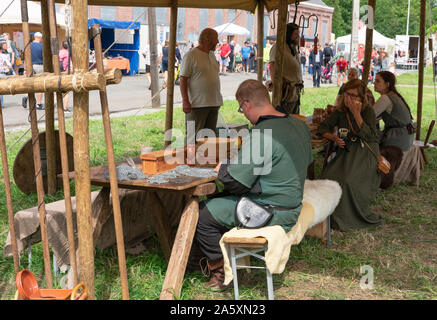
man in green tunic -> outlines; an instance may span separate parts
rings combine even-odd
[[[230,164],[219,164],[216,168],[219,180],[225,185],[224,196],[212,198],[200,204],[199,219],[195,236],[195,243],[207,258],[209,268],[214,274],[206,285],[217,290],[223,289],[224,274],[222,253],[219,244],[222,235],[226,232],[239,224],[235,216],[235,208],[239,199],[244,195],[261,205],[272,205],[274,215],[268,225],[281,225],[287,233],[297,221],[302,205],[303,190],[308,166],[313,160],[310,141],[311,137],[309,129],[304,122],[275,110],[271,103],[269,94],[265,86],[261,82],[254,80],[246,80],[239,87],[236,93],[236,98],[240,106],[239,109],[254,126],[243,140],[242,146],[236,159],[232,159]]]

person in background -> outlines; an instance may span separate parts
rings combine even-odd
[[[251,49],[247,40],[246,42],[245,40],[244,45],[241,49],[241,53],[243,65],[243,70],[246,74],[247,73],[249,72],[250,62],[250,53]]]
[[[167,82],[168,74],[168,59],[169,49],[168,44],[169,46],[169,41],[167,40],[165,40],[164,45],[162,48],[162,61],[161,63],[162,67],[162,71],[164,75],[164,80],[165,84]]]
[[[215,131],[217,123],[219,109],[223,104],[223,99],[220,90],[219,66],[213,52],[218,43],[218,34],[213,28],[206,28],[201,33],[199,37],[199,45],[195,48],[189,51],[183,58],[180,71],[180,88],[182,99],[182,107],[186,117],[187,146],[189,144],[189,152],[194,147],[198,132],[202,129],[206,128]],[[188,125],[194,124],[194,130],[189,130]]]
[[[359,73],[357,69],[355,68],[349,68],[347,76],[348,82],[358,79],[359,79]],[[341,100],[343,96],[345,84],[343,84],[340,88],[338,94],[334,103],[334,106],[340,106]],[[366,95],[368,102],[369,105],[372,106],[374,105],[375,101],[372,91],[368,88],[366,86]]]
[[[232,40],[229,45],[231,50],[229,56],[229,64],[227,70],[232,73],[234,70],[235,54],[234,55],[235,45],[235,40]]]
[[[397,90],[395,86],[396,82],[396,78],[394,74],[388,71],[381,71],[375,76],[374,88],[381,96],[376,102],[373,107],[375,114],[377,118],[381,117],[385,124],[380,141],[381,147],[389,146],[392,145],[398,147],[405,152],[411,148],[414,140],[414,134],[409,126],[412,125],[413,118],[409,107],[407,103]]]
[[[381,65],[381,71],[388,71],[389,65],[389,58],[387,53],[386,52],[382,52]]]
[[[270,53],[272,45],[271,46],[270,39],[266,44],[266,45],[263,51],[263,80],[266,81],[268,76],[270,76],[269,68],[268,65],[270,58]]]
[[[220,53],[220,72],[224,74],[226,73],[226,70],[229,64],[230,59],[229,58],[231,51],[230,45],[228,44],[226,39],[223,39],[222,44],[221,44],[219,49]]]
[[[352,230],[381,225],[384,221],[380,216],[370,212],[370,205],[375,196],[380,184],[381,179],[378,169],[379,148],[375,114],[372,108],[368,105],[365,88],[361,80],[356,79],[347,83],[344,87],[340,105],[319,125],[318,132],[325,138],[334,142],[337,148],[334,159],[330,160],[322,174],[321,179],[327,179],[339,182],[342,189],[342,195],[339,203],[331,217],[331,227],[342,232]]]
[[[71,67],[69,56],[69,46],[68,41],[64,40],[62,43],[62,48],[59,52],[59,58],[60,62],[61,72],[73,71]],[[68,107],[69,99],[69,95],[71,95],[67,92],[64,97],[63,100],[63,106],[64,112],[71,112]]]
[[[250,71],[253,72],[257,72],[257,58],[258,54],[257,49],[257,44],[254,42],[253,41],[250,47],[251,47],[250,56],[249,54],[250,62]]]
[[[1,35],[0,36],[0,77],[7,77],[9,73],[10,74],[13,69],[12,64],[11,64],[9,59],[9,55],[7,51],[7,42],[5,38]],[[0,99],[1,107],[4,107],[4,101],[3,96],[0,95]]]
[[[339,86],[342,84],[346,83],[346,73],[348,65],[348,62],[346,61],[342,55],[339,58],[336,63],[337,69],[337,85]]]
[[[31,54],[32,66],[33,70],[25,70],[26,73],[31,72],[34,74],[39,74],[44,72],[43,63],[43,56],[42,35],[39,31],[34,34],[34,40],[30,44]],[[36,93],[36,109],[40,110],[44,110],[44,106],[42,102],[43,93]],[[22,97],[22,104],[23,108],[27,108],[27,96]]]
[[[148,89],[151,90],[151,70],[150,65],[151,57],[150,44],[150,40],[149,40],[144,49],[139,52],[144,56],[145,60],[145,68],[146,78],[148,79],[149,85]],[[157,62],[158,66],[161,65],[162,55],[162,47],[158,42],[157,44],[157,49],[156,53],[158,56]]]
[[[16,62],[20,57],[20,55],[18,51],[14,42],[10,38],[10,34],[6,32],[3,35],[7,43],[7,51],[10,57],[10,61],[12,66],[13,66],[13,72],[10,74],[14,74],[18,75],[18,66]]]
[[[299,44],[299,25],[292,23],[288,23],[286,26],[286,34],[285,38],[286,44],[284,47],[282,71],[282,79],[281,102],[279,106],[275,106],[279,112],[287,114],[299,114],[300,108],[300,97],[303,86],[302,72],[300,62],[298,46]],[[271,48],[270,55],[270,64],[269,64],[271,76],[272,86],[274,81],[276,66],[276,57],[277,49],[276,44]]]
[[[300,60],[302,71],[302,75],[306,74],[305,73],[305,69],[306,63],[307,61],[305,52],[305,48],[301,48],[300,51],[301,51],[300,56]]]
[[[309,59],[310,66],[312,67],[313,73],[313,87],[320,87],[321,68],[323,61],[323,54],[321,46],[319,45],[318,47],[317,54],[314,54],[314,49],[312,50],[310,54]]]
[[[325,48],[323,50],[323,66],[326,67],[326,65],[330,62],[331,58],[333,58],[334,55],[332,49],[329,45],[329,43],[325,43]]]
[[[374,83],[376,76],[376,74],[380,72],[382,67],[382,52],[380,52],[376,55],[375,55],[372,61],[373,63],[373,74],[374,72],[373,80],[372,82]]]
[[[433,80],[435,83],[435,79],[437,74],[437,51],[433,59]]]

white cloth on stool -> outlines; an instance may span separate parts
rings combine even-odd
[[[282,273],[288,260],[291,247],[293,245],[299,244],[308,229],[324,221],[334,210],[338,204],[342,193],[340,185],[337,182],[329,180],[306,180],[304,188],[303,205],[296,224],[287,234],[281,226],[269,226],[257,229],[240,229],[234,228],[224,234],[220,241],[220,244],[224,259],[225,285],[229,284],[233,279],[232,269],[230,263],[230,248],[224,243],[223,238],[227,237],[244,238],[263,237],[267,239],[268,245],[265,256],[266,265],[271,274],[278,274]]]

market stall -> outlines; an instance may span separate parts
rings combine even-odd
[[[140,40],[139,31],[141,26],[139,22],[125,21],[119,21],[96,19],[88,19],[88,29],[93,25],[98,24],[102,27],[102,45],[104,53],[106,52],[104,61],[105,69],[116,68],[123,70],[123,74],[128,75],[134,75],[138,73],[139,63],[139,56],[138,51],[140,47]],[[90,49],[94,51],[94,46],[92,41],[90,41]]]

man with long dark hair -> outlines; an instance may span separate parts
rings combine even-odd
[[[280,106],[275,106],[279,111],[288,114],[299,114],[300,104],[300,93],[303,87],[302,73],[298,47],[299,41],[299,26],[294,23],[288,23],[286,33],[286,45],[284,49],[283,66],[282,65],[283,77],[283,82],[281,100]],[[270,53],[270,61],[269,65],[272,81],[274,81],[274,74],[276,66],[275,64],[276,54],[276,44],[272,46]]]

